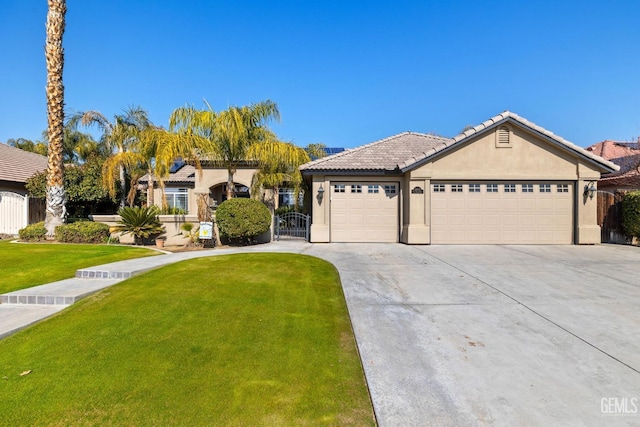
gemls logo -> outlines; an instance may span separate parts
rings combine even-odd
[[[639,399],[636,397],[629,398],[627,397],[622,398],[612,397],[607,398],[601,398],[601,411],[603,415],[634,415],[638,414],[638,409]]]

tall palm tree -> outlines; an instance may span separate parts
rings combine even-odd
[[[170,117],[170,129],[176,132],[181,139],[190,140],[190,144],[199,148],[204,157],[226,168],[228,173],[227,186],[227,198],[234,198],[234,175],[240,163],[247,160],[247,152],[251,146],[267,140],[271,134],[267,127],[267,123],[272,120],[279,120],[279,113],[277,105],[269,99],[258,103],[240,107],[232,106],[227,109],[217,113],[207,104],[208,110],[198,110],[191,106],[181,107],[175,110]]]
[[[105,145],[106,149],[109,154],[103,166],[103,186],[108,190],[111,197],[115,197],[117,192],[116,185],[119,181],[120,191],[120,207],[124,207],[126,203],[126,170],[135,168],[139,162],[139,156],[131,150],[137,144],[142,131],[153,126],[148,118],[147,112],[139,107],[130,107],[120,115],[115,115],[113,121],[109,121],[102,113],[95,111],[78,112],[72,116],[69,122],[72,126],[97,126],[102,132],[101,143]]]
[[[299,166],[310,161],[310,157],[305,149],[297,146],[289,142],[283,142],[271,137],[259,144],[255,144],[249,148],[247,153],[249,157],[258,161],[260,168],[253,178],[252,187],[252,193],[254,197],[260,195],[260,190],[265,189],[270,190],[263,199],[273,216],[275,209],[275,201],[278,194],[279,187],[286,183],[294,188],[297,200],[303,182],[301,174],[299,170]]]
[[[55,227],[64,223],[66,214],[66,198],[63,179],[64,175],[63,150],[64,130],[64,92],[63,77],[64,55],[62,44],[65,27],[66,0],[48,0],[48,10],[46,26],[46,37],[45,50],[47,73],[46,95],[47,100],[48,134],[49,138],[48,155],[46,202],[46,210],[45,225],[49,239],[54,236]]]

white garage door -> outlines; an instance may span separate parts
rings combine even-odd
[[[5,191],[6,192],[0,192],[0,233],[3,234],[17,235],[19,229],[24,228],[27,224],[28,220],[27,213],[27,201],[25,197],[19,194]]]
[[[331,203],[330,207],[331,213],[331,241],[336,242],[398,242],[399,212],[399,183],[395,182],[331,182]]]
[[[573,244],[573,184],[568,182],[467,182],[465,183],[433,183],[431,189],[431,239],[434,244]]]

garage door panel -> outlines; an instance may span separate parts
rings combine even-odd
[[[431,239],[434,244],[496,243],[513,244],[571,244],[573,240],[573,186],[570,182],[550,183],[500,183],[472,182],[470,183],[455,183],[458,191],[461,185],[462,191],[451,192],[452,184],[438,183],[438,191],[431,190]],[[569,192],[557,192],[558,184],[565,185]]]
[[[331,182],[330,214],[330,225],[331,241],[338,242],[397,242],[399,225],[398,183],[340,182]],[[385,194],[385,186],[393,185],[396,194]],[[336,185],[345,191],[336,193]],[[350,192],[354,188],[360,188],[361,192]]]

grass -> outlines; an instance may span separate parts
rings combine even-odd
[[[289,426],[328,425],[351,426],[374,425],[374,418],[337,271],[329,263],[309,256],[285,254],[238,254],[184,261],[128,280],[84,300],[50,319],[0,341],[0,423],[13,426],[24,425],[70,426],[85,425],[163,426],[170,425],[199,426]]]
[[[0,272],[2,276],[0,280],[0,294],[73,277],[78,269],[124,260],[148,256],[158,253],[147,249],[113,245],[65,244],[17,244],[11,243],[7,240],[0,240]]]

